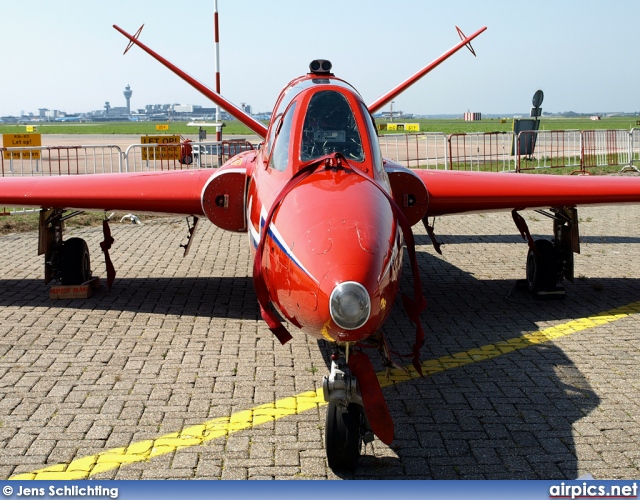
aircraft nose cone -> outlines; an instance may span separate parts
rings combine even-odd
[[[358,219],[344,219],[332,218],[311,228],[307,233],[309,248],[313,253],[319,274],[317,313],[324,318],[322,329],[324,338],[330,337],[335,340],[350,342],[362,340],[378,330],[387,317],[397,289],[398,263],[401,256],[400,241],[397,235],[397,227],[390,210],[383,210],[387,207],[383,205],[373,213],[350,213]]]
[[[392,303],[393,299],[389,297],[390,289],[387,282],[380,281],[381,265],[362,251],[360,251],[361,262],[357,264],[349,263],[340,263],[327,272],[318,287],[318,312],[325,318],[324,325],[324,335],[340,341],[359,341],[374,333],[381,325],[388,312],[386,306],[387,302]]]
[[[277,296],[277,307],[291,322],[308,333],[328,340],[349,342],[361,340],[378,330],[388,315],[396,294],[401,255],[398,225],[387,199],[372,183],[353,174],[326,171],[318,173],[314,183],[302,183],[294,188],[285,199],[275,217],[274,237],[281,243],[273,246],[273,253],[269,264],[270,282],[284,284],[282,288],[273,287],[273,295]]]

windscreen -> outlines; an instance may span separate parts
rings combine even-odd
[[[310,100],[304,123],[301,150],[301,160],[308,161],[335,152],[340,152],[349,160],[360,162],[364,160],[364,153],[361,138],[354,115],[345,97],[337,91],[326,90],[315,93]]]

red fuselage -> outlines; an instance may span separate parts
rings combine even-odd
[[[262,257],[262,271],[272,304],[286,319],[308,334],[333,341],[356,342],[376,332],[388,317],[397,292],[402,255],[400,230],[388,199],[383,192],[390,193],[389,179],[383,168],[373,121],[357,92],[341,80],[328,76],[308,75],[291,82],[281,95],[276,106],[267,137],[248,172],[250,177],[246,199],[248,229],[252,250],[256,250],[269,210],[287,183],[302,168],[315,160],[340,152],[350,168],[320,168],[296,185],[285,195],[272,218]],[[330,304],[334,289],[344,283],[350,283],[356,295],[334,299],[333,307],[343,308],[346,314],[360,315],[352,321],[342,319]],[[367,293],[369,304],[364,303],[362,289]]]

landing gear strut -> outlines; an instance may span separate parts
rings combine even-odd
[[[329,403],[327,411],[325,434],[325,445],[328,463],[329,467],[336,470],[353,470],[357,466],[360,456],[362,445],[373,441],[374,436],[367,419],[363,406],[362,398],[355,378],[348,367],[345,358],[348,352],[348,348],[341,347],[331,356],[331,373],[323,378],[323,391],[325,400]]]

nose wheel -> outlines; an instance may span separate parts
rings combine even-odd
[[[365,413],[362,399],[355,377],[347,365],[344,355],[346,350],[342,348],[331,356],[331,373],[323,378],[323,388],[324,398],[328,403],[325,431],[325,446],[328,464],[331,469],[338,470],[351,470],[355,469],[359,461],[363,444],[373,441],[374,435]]]

